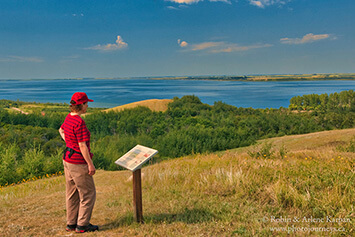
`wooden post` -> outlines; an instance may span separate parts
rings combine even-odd
[[[124,155],[115,161],[116,164],[128,169],[133,172],[133,198],[134,212],[135,220],[139,223],[144,223],[143,217],[142,204],[142,198],[141,175],[141,168],[149,159],[155,155],[158,151],[141,145],[137,145]]]
[[[142,197],[141,178],[141,169],[139,169],[133,172],[133,198],[134,210],[135,220],[140,223],[143,223],[143,219],[142,202]]]

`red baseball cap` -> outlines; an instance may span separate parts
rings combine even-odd
[[[72,100],[76,102],[75,105],[79,105],[84,103],[87,102],[93,102],[93,100],[87,98],[89,97],[85,94],[87,93],[81,92],[77,92],[75,93],[74,93],[71,99]]]

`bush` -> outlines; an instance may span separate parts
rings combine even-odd
[[[37,176],[41,176],[46,174],[45,170],[45,166],[46,158],[43,151],[39,147],[35,147],[26,151],[24,155],[23,160],[18,170],[19,174],[20,174],[21,178],[26,179],[31,178]]]
[[[0,157],[0,185],[4,185],[14,183],[18,181],[19,177],[19,176],[16,171],[16,169],[18,162],[20,150],[19,147],[14,144],[10,145],[9,147],[5,147],[1,142],[0,144],[0,152],[1,150]]]

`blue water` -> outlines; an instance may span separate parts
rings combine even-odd
[[[69,103],[72,94],[77,91],[82,91],[87,93],[89,97],[95,101],[89,105],[95,107],[113,107],[133,102],[149,99],[171,99],[174,97],[181,97],[185,95],[195,95],[199,97],[203,103],[212,105],[216,101],[221,101],[238,107],[271,108],[288,107],[290,99],[295,96],[314,93],[317,94],[339,92],[345,90],[355,90],[355,81],[346,80],[322,81],[298,81],[266,82],[224,81],[211,81],[197,80],[193,81],[181,80],[161,80],[139,79],[97,79],[75,80],[60,79],[56,80],[0,80],[0,99],[16,100],[34,102],[50,102]]]

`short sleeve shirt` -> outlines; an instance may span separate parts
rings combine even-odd
[[[78,152],[80,152],[79,143],[80,142],[86,142],[88,148],[90,153],[91,159],[93,155],[90,151],[90,133],[86,126],[85,122],[81,117],[77,115],[73,115],[73,116],[69,113],[65,119],[64,123],[60,127],[64,130],[66,146],[73,149]],[[68,152],[67,151],[63,158],[66,162],[74,164],[86,164],[86,162],[82,154],[75,153],[69,158],[68,154],[70,153]]]

